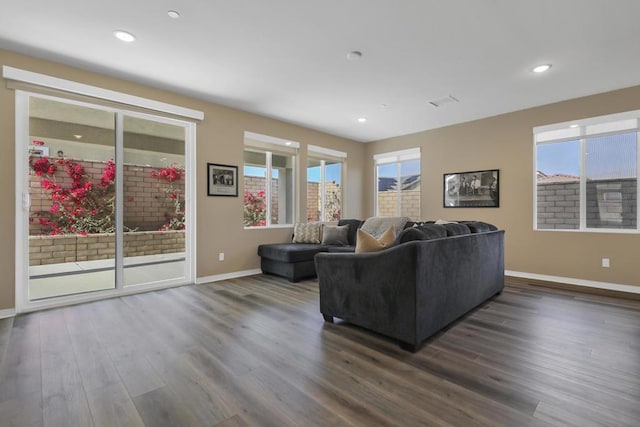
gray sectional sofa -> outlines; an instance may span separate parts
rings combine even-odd
[[[320,310],[326,322],[331,322],[336,317],[398,340],[405,349],[416,351],[423,341],[480,304],[501,292],[504,286],[504,231],[484,223],[471,222],[463,224],[451,224],[443,225],[427,224],[406,228],[398,237],[394,246],[378,252],[357,254],[319,253],[314,256],[319,281]]]

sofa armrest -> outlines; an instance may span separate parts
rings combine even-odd
[[[335,253],[320,253],[315,256],[316,268],[318,274],[320,297],[320,310],[326,318],[334,316],[410,343],[415,341],[416,300],[415,296],[416,270],[416,245],[410,242],[377,252],[355,254]]]
[[[417,267],[416,295],[417,305],[420,309],[417,313],[417,340],[425,339],[499,292],[504,288],[504,230],[457,236],[429,241],[419,242],[417,249],[417,257],[419,261]]]

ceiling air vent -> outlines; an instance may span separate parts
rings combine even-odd
[[[445,105],[450,103],[459,102],[459,100],[453,96],[449,95],[448,97],[438,99],[427,102],[431,105],[435,107],[441,107]]]

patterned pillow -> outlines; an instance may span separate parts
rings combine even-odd
[[[312,222],[310,223],[296,223],[294,226],[294,230],[293,243],[309,243],[318,244],[321,242],[320,238],[321,224]]]

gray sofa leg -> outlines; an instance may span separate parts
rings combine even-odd
[[[399,347],[400,345],[400,348],[406,351],[412,352],[413,353],[417,352],[420,348],[420,344],[412,344],[404,342],[400,342]]]
[[[329,323],[333,323],[333,316],[327,315],[323,313],[323,317],[325,321],[325,322]]]

